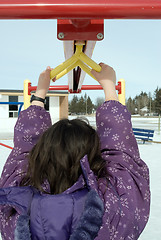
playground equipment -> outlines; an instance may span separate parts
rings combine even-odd
[[[0,0],[0,19],[161,19],[161,4],[160,0],[107,0],[81,0],[77,1],[73,0]]]
[[[57,38],[64,41],[65,57],[66,61],[51,72],[51,79],[57,80],[59,78],[68,73],[68,86],[60,86],[59,90],[66,89],[71,93],[78,93],[85,89],[100,89],[100,86],[82,86],[84,78],[86,73],[93,77],[91,73],[91,67],[97,71],[101,71],[100,66],[90,59],[97,40],[98,42],[104,39],[104,19],[161,19],[161,0],[83,0],[76,1],[74,0],[14,0],[0,0],[0,19],[57,19]],[[30,82],[26,82],[24,89],[24,108],[28,107],[30,94],[33,89]],[[125,104],[125,82],[121,79],[121,83],[119,91],[119,96],[121,103]],[[54,87],[50,87],[49,90],[54,90],[58,89],[58,85]]]
[[[18,112],[18,117],[19,115],[21,110],[24,103],[22,102],[0,102],[1,105],[20,105]]]
[[[24,109],[28,108],[30,105],[31,92],[34,91],[36,91],[37,86],[31,86],[31,82],[29,80],[25,80],[24,83]],[[125,105],[125,81],[124,79],[120,79],[118,82],[118,85],[116,85],[116,89],[118,92],[118,97],[120,102]],[[66,90],[70,92],[69,86],[67,85],[59,85],[55,86],[51,86],[49,87],[49,91],[52,90],[50,91]],[[81,90],[102,90],[102,87],[99,85],[83,85],[81,88]]]
[[[91,69],[86,65],[88,65],[93,69],[94,69],[99,72],[101,71],[101,69],[100,65],[97,64],[85,54],[83,52],[83,46],[85,45],[85,41],[78,41],[74,44],[76,45],[76,49],[74,54],[67,60],[60,65],[56,67],[56,68],[52,70],[50,75],[51,79],[55,79],[54,81],[58,79],[63,76],[69,72],[73,69],[79,66],[82,69],[87,73],[93,78],[96,80],[94,76],[91,73]]]

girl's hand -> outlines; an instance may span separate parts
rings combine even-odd
[[[42,72],[39,77],[38,84],[35,94],[35,96],[42,97],[40,98],[45,98],[50,85],[50,72],[52,69],[52,68],[48,66],[45,71]]]
[[[112,67],[103,63],[98,64],[100,65],[102,69],[101,72],[97,72],[93,70],[91,72],[93,75],[97,80],[103,88],[105,93],[105,101],[112,100],[117,100],[118,102],[118,97],[116,93],[115,87],[116,83],[116,74]]]
[[[42,72],[39,77],[38,84],[36,91],[34,95],[39,97],[45,99],[46,95],[46,94],[48,91],[50,84],[50,72],[52,69],[52,68],[48,66],[45,71]],[[38,101],[34,101],[33,100],[32,105],[36,105],[41,106],[43,107],[44,105],[42,102]]]

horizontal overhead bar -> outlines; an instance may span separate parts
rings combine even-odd
[[[103,89],[101,85],[83,85],[81,88],[81,90],[101,90]],[[69,90],[69,86],[67,85],[57,85],[53,86],[50,86],[49,89],[50,91],[54,90],[52,91],[61,90]],[[30,86],[28,87],[29,91],[29,92],[36,91],[37,87],[38,86]],[[120,85],[116,85],[115,87],[117,91],[118,90],[119,92],[120,88]]]
[[[76,0],[15,0],[0,0],[0,19],[161,19],[161,0]]]
[[[51,86],[49,87],[49,91],[66,90],[68,91],[69,90],[69,86],[67,85],[54,85],[56,86]],[[85,90],[102,90],[103,88],[99,85],[85,85],[80,89]],[[35,91],[36,91],[37,87],[38,86],[29,86],[29,90],[30,92]]]

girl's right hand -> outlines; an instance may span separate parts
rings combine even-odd
[[[45,71],[42,72],[39,77],[37,89],[36,90],[35,95],[40,97],[45,98],[45,97],[50,85],[50,72],[52,69],[52,68],[48,66]]]
[[[113,68],[108,65],[107,65],[103,63],[98,64],[100,65],[102,69],[101,72],[97,72],[93,70],[91,72],[93,75],[97,80],[100,84],[104,90],[105,94],[105,99],[106,101],[111,100],[117,100],[118,102],[118,97],[116,93],[115,87],[116,83],[116,74]]]
[[[41,98],[45,99],[47,93],[50,85],[50,73],[53,68],[52,68],[48,66],[45,71],[44,71],[40,74],[37,87],[36,91],[34,95]],[[44,107],[44,104],[42,102],[38,101],[34,101],[33,100],[32,105],[37,105],[43,107]]]

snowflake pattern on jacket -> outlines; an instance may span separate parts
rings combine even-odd
[[[149,217],[150,200],[149,179],[149,171],[147,166],[140,158],[136,140],[132,130],[131,120],[131,116],[126,107],[116,101],[108,101],[104,103],[97,109],[96,116],[97,131],[100,138],[102,154],[102,157],[107,161],[108,179],[99,179],[97,184],[98,186],[98,192],[104,203],[105,210],[103,218],[103,223],[95,240],[136,240],[144,229]],[[50,115],[43,108],[36,106],[30,106],[28,109],[21,112],[14,129],[14,147],[5,164],[0,181],[0,187],[18,186],[23,176],[25,175],[28,165],[26,156],[38,140],[40,136],[47,128],[51,126],[51,122]],[[18,213],[8,219],[9,205],[0,212],[0,224],[3,240],[13,240],[16,221],[18,217]],[[44,188],[48,189],[48,183],[44,183]],[[90,185],[95,184],[91,178]]]

